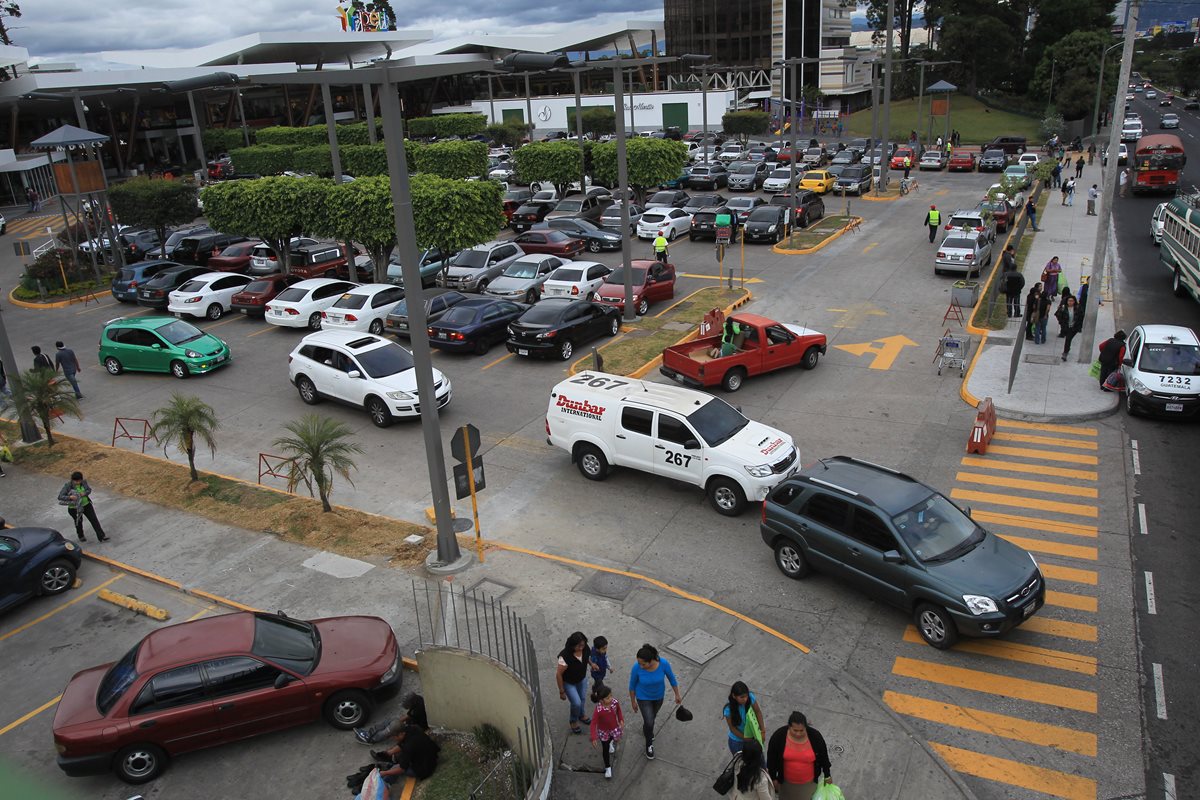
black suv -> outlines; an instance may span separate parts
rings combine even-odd
[[[819,194],[813,190],[801,189],[793,195],[785,193],[780,193],[773,196],[769,204],[793,208],[795,216],[794,224],[798,227],[806,227],[814,221],[823,217],[825,212],[824,204]]]
[[[160,246],[153,248],[144,254],[147,259],[167,259],[174,258],[174,251],[185,238],[214,233],[213,228],[203,225],[180,228],[169,235],[166,241]]]
[[[716,239],[716,219],[718,215],[729,215],[731,224],[731,240],[736,240],[739,223],[737,214],[725,206],[714,207],[709,205],[692,214],[692,225],[688,238],[693,241],[699,238]]]
[[[169,294],[193,278],[209,271],[206,267],[187,265],[167,267],[159,271],[150,280],[138,287],[136,301],[139,306],[158,309],[166,309],[169,303]]]
[[[194,264],[200,266],[205,266],[212,255],[218,254],[229,245],[248,240],[244,236],[208,231],[183,237],[171,252],[171,258],[177,262]]]
[[[845,579],[870,595],[910,612],[922,638],[936,649],[950,648],[960,635],[995,638],[1028,619],[1044,604],[1046,586],[1038,565],[1029,552],[983,529],[962,509],[926,484],[898,471],[845,456],[835,456],[806,467],[774,488],[764,503],[760,532],[764,542],[774,550],[777,567],[789,578],[800,579],[813,569]]]
[[[147,252],[157,247],[161,244],[157,231],[153,229],[141,229],[137,230],[124,230],[116,236],[123,253],[125,263],[132,263],[144,259]],[[168,231],[168,237],[172,233]]]

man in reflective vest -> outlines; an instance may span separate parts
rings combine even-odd
[[[906,155],[903,162],[904,174],[904,178],[907,179],[909,178],[912,162],[911,157]]]
[[[653,242],[653,247],[656,260],[663,264],[667,263],[668,249],[668,241],[660,230]]]
[[[935,205],[931,205],[929,210],[925,219],[925,223],[928,227],[929,233],[929,242],[934,242],[940,223],[940,214]]]

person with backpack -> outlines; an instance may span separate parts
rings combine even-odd
[[[40,346],[35,345],[31,347],[33,355],[33,369],[41,369],[53,371],[55,369],[53,361],[43,352]]]

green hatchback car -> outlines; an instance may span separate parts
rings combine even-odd
[[[182,380],[192,374],[209,372],[231,362],[231,352],[227,343],[187,322],[170,317],[152,316],[148,317],[123,317],[110,320],[105,325],[100,338],[98,356],[100,364],[112,375],[118,375],[127,370],[169,373]]]

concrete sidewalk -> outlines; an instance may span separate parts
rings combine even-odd
[[[974,798],[970,790],[872,690],[746,617],[651,583],[612,564],[584,565],[553,556],[492,549],[485,562],[453,577],[454,584],[501,597],[527,624],[537,644],[541,685],[559,762],[600,770],[600,754],[567,730],[568,706],[559,700],[554,677],[556,655],[572,630],[608,637],[615,673],[610,680],[626,711],[626,733],[611,783],[598,773],[557,770],[554,780],[554,798],[607,796],[646,800],[704,794],[728,759],[722,709],[733,681],[745,680],[760,699],[769,733],[784,724],[789,711],[802,710],[829,742],[834,780],[852,797]],[[86,550],[246,605],[308,617],[336,614],[376,614],[391,623],[406,655],[412,655],[417,639],[412,582],[427,576],[323,552],[126,497],[96,491],[96,509],[112,541],[99,545],[89,531]],[[652,642],[673,665],[694,720],[683,724],[674,719],[670,700],[660,715],[655,762],[644,759],[640,723],[629,712],[625,687],[637,647]],[[73,537],[66,511],[53,503],[62,479],[12,466],[5,480],[1,513],[15,526],[51,526]],[[326,796],[298,781],[286,780],[288,796],[301,800]],[[207,797],[199,783],[191,797]],[[88,582],[86,562],[80,576]]]
[[[1026,259],[1020,264],[1026,281],[1022,302],[1047,263],[1057,255],[1072,292],[1078,296],[1081,275],[1091,275],[1086,313],[1096,317],[1095,342],[1086,350],[1081,336],[1076,337],[1066,362],[1061,359],[1064,339],[1058,338],[1058,320],[1051,318],[1047,327],[1047,340],[1042,346],[1025,339],[1023,319],[1009,319],[1006,329],[989,333],[966,379],[964,395],[970,401],[991,397],[1000,417],[1033,421],[1080,421],[1108,416],[1118,408],[1121,395],[1100,390],[1097,380],[1088,374],[1099,344],[1112,336],[1115,330],[1112,287],[1115,253],[1111,240],[1107,265],[1091,265],[1097,235],[1112,235],[1109,225],[1101,225],[1101,217],[1086,215],[1087,189],[1103,182],[1099,159],[1093,166],[1086,166],[1077,184],[1073,206],[1063,206],[1060,189],[1045,189],[1046,204]],[[1008,386],[1013,354],[1019,341],[1023,345],[1011,391]],[[1074,175],[1074,166],[1063,173]],[[1005,302],[1001,291],[998,302]]]

